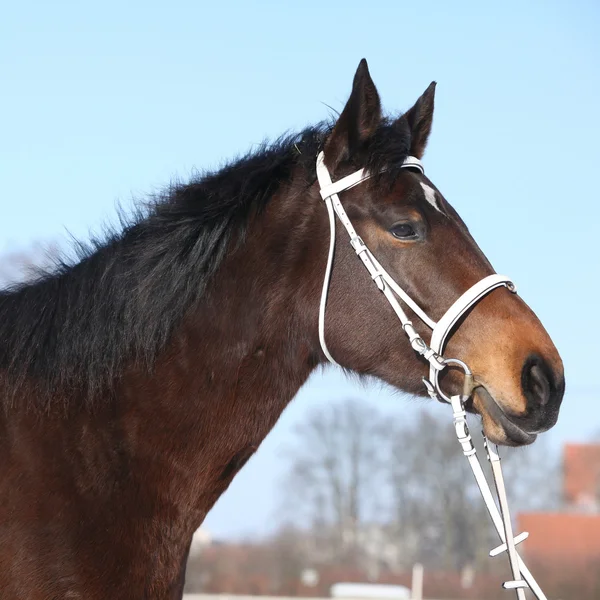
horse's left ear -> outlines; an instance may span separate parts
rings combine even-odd
[[[362,148],[375,131],[381,120],[381,107],[379,95],[370,75],[366,60],[362,59],[354,76],[352,92],[345,107],[339,117],[324,147],[326,165],[333,172],[340,163],[356,155]]]
[[[432,82],[423,94],[417,101],[413,107],[402,116],[408,123],[411,133],[411,147],[410,151],[411,155],[419,159],[423,156],[431,130],[434,110],[434,101],[436,82]]]

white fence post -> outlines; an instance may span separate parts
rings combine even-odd
[[[424,569],[422,564],[418,563],[413,565],[412,575],[412,579],[411,600],[423,600],[423,575]]]

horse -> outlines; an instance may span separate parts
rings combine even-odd
[[[35,279],[0,292],[0,591],[2,599],[173,599],[182,597],[186,562],[192,536],[212,506],[255,451],[309,375],[327,360],[318,333],[320,299],[331,231],[317,181],[315,159],[322,151],[325,166],[335,181],[361,168],[371,177],[340,193],[341,202],[361,237],[385,269],[427,313],[438,319],[457,297],[494,270],[470,234],[468,228],[431,180],[421,170],[405,168],[406,157],[422,158],[432,129],[435,81],[406,113],[396,117],[383,115],[378,91],[363,59],[356,70],[349,98],[340,116],[266,144],[220,169],[172,186],[121,221],[121,226],[79,247],[76,261],[64,259]],[[561,357],[537,317],[519,296],[500,286],[464,314],[448,339],[447,351],[472,368],[475,390],[467,410],[479,414],[488,440],[505,445],[525,445],[556,423],[565,385]],[[338,221],[324,326],[327,350],[345,370],[378,378],[411,394],[424,395],[421,380],[430,367],[426,359],[415,354],[392,309],[350,247]],[[445,369],[440,380],[450,394],[463,385],[458,369]],[[407,306],[416,333],[426,337],[426,328]]]

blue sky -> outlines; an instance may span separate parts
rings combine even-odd
[[[116,217],[115,205],[159,189],[175,176],[185,178],[195,169],[213,168],[265,139],[325,118],[330,107],[342,108],[358,61],[365,56],[386,107],[393,111],[408,109],[432,79],[438,81],[434,129],[425,161],[428,174],[465,220],[498,271],[511,275],[554,339],[565,360],[568,389],[559,424],[548,436],[556,447],[565,440],[584,440],[600,430],[600,385],[595,379],[600,331],[598,247],[600,215],[597,175],[600,162],[600,40],[600,6],[595,2],[386,2],[199,2],[176,0],[167,3],[111,0],[96,3],[26,1],[5,5],[0,23],[0,177],[1,191],[0,253],[26,247],[36,240],[65,241],[67,230],[80,238]],[[292,427],[310,407],[350,394],[364,396],[399,418],[410,418],[418,403],[404,401],[375,385],[361,390],[331,369],[315,375],[206,521],[207,527],[220,536],[237,536],[269,529],[285,464],[280,455]]]

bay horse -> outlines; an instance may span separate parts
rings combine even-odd
[[[323,150],[327,169],[336,180],[361,167],[373,175],[369,180],[341,193],[343,204],[361,237],[384,267],[434,319],[471,285],[495,272],[456,212],[425,174],[401,167],[408,156],[422,158],[432,126],[435,84],[431,84],[410,110],[396,118],[383,116],[377,91],[364,60],[358,66],[348,102],[336,122],[320,124],[267,145],[215,172],[170,188],[115,231],[81,249],[78,262],[63,263],[37,279],[0,293],[0,598],[5,599],[180,599],[192,535],[223,491],[254,452],[312,371],[326,361],[318,336],[319,300],[328,253],[329,225],[317,183],[315,157]],[[501,287],[476,304],[448,341],[448,351],[471,366],[478,388],[469,409],[481,415],[485,434],[496,443],[524,445],[555,423],[564,390],[563,368],[558,352],[537,317],[518,296]],[[325,330],[328,350],[346,370],[374,376],[410,393],[423,394],[420,378],[428,373],[427,361],[416,357],[387,300],[371,288],[373,283],[348,244],[337,242],[330,283]],[[448,391],[460,386],[460,377],[453,371],[443,374]],[[415,320],[416,331],[425,336],[424,327]]]

